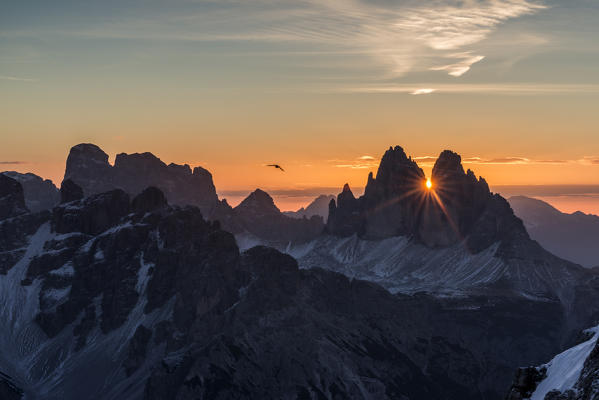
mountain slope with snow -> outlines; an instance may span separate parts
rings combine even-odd
[[[580,343],[557,355],[547,363],[540,366],[521,369],[518,374],[520,379],[512,387],[508,400],[591,400],[599,398],[599,348],[598,344],[599,334],[599,325],[584,331],[586,338]],[[522,385],[527,380],[528,384]]]

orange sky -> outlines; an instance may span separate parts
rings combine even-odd
[[[580,0],[567,3],[517,0],[508,2],[484,1],[451,3],[439,8],[439,2],[369,2],[365,1],[279,2],[262,1],[196,2],[174,0],[167,4],[132,1],[89,7],[83,2],[37,1],[8,3],[0,17],[0,170],[31,171],[60,183],[69,147],[82,142],[96,143],[113,158],[118,152],[152,152],[166,162],[187,163],[210,169],[219,192],[239,190],[248,192],[258,187],[268,190],[342,187],[345,182],[360,188],[388,146],[400,145],[413,157],[434,157],[446,148],[463,155],[466,167],[485,177],[491,185],[599,184],[599,78],[598,3]],[[269,162],[284,165],[285,173],[263,166]]]

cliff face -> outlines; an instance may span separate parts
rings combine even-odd
[[[71,180],[82,188],[85,196],[116,189],[122,189],[131,196],[137,195],[148,186],[154,186],[163,191],[170,204],[181,205],[191,205],[198,206],[206,216],[212,215],[219,204],[211,173],[201,167],[197,167],[192,170],[189,165],[166,164],[151,153],[118,154],[115,159],[114,167],[108,163],[108,155],[97,146],[92,144],[80,144],[71,148],[66,164],[64,180]]]
[[[8,218],[20,215],[28,212],[25,202],[24,194],[22,186],[18,181],[3,174],[0,174],[0,219]]]
[[[50,209],[59,203],[60,197],[58,190],[51,180],[46,179],[46,180],[32,173],[20,173],[13,171],[8,171],[1,173],[16,180],[21,184],[23,189],[26,207],[33,212],[37,212]]]
[[[508,247],[512,246],[511,237],[529,239],[520,220],[515,217],[507,202],[499,196],[491,193],[484,178],[477,179],[472,171],[464,172],[459,154],[444,150],[434,164],[431,178],[433,188],[426,188],[424,174],[415,161],[406,155],[400,146],[388,149],[381,160],[376,177],[369,175],[364,195],[356,200],[346,184],[336,203],[331,201],[327,231],[337,236],[348,236],[354,234],[367,239],[378,239],[396,236],[406,236],[414,238],[429,247],[445,247],[464,241],[471,251],[476,253],[499,241]]]

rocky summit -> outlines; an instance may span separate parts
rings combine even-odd
[[[448,150],[442,152],[432,168],[431,189],[426,188],[423,170],[397,146],[386,151],[381,160],[376,176],[369,174],[364,195],[355,199],[347,183],[335,201],[330,204],[327,232],[340,236],[348,236],[355,234],[366,239],[382,239],[397,236],[411,237],[429,247],[446,247],[462,242],[475,254],[498,242],[505,248],[513,248],[516,241],[529,239],[523,224],[513,213],[507,201],[498,195],[492,194],[484,178],[477,178],[471,170],[465,172],[461,164],[461,156]]]
[[[199,207],[204,214],[208,216],[215,212],[219,202],[210,172],[198,166],[192,170],[189,165],[167,164],[151,153],[117,154],[113,165],[109,164],[107,154],[97,146],[93,144],[80,144],[71,148],[67,159],[64,180],[71,180],[82,188],[85,196],[115,189],[122,189],[131,196],[135,196],[149,186],[154,186],[163,191],[170,204],[183,205],[194,205]]]
[[[317,215],[309,218],[293,218],[286,215],[277,208],[271,196],[261,189],[256,189],[237,206],[229,211],[228,217],[220,220],[224,228],[236,234],[236,236],[242,247],[247,248],[257,244],[267,244],[273,246],[285,246],[291,243],[305,243],[321,235],[324,229],[323,219]]]

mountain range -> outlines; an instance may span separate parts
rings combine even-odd
[[[0,297],[2,301],[0,335],[0,394],[3,398],[64,399],[218,399],[241,398],[324,399],[480,399],[525,398],[540,387],[572,388],[550,369],[559,353],[594,339],[579,332],[598,324],[599,305],[592,302],[599,293],[599,273],[552,255],[533,239],[505,199],[490,192],[485,180],[462,168],[460,155],[445,150],[436,161],[428,190],[422,170],[399,146],[387,149],[375,174],[369,174],[364,195],[356,199],[347,184],[329,204],[326,225],[321,216],[297,218],[282,214],[268,194],[258,189],[235,208],[217,197],[209,171],[164,163],[149,153],[117,156],[113,167],[99,147],[86,144],[71,148],[57,206],[39,211],[29,210],[23,183],[0,173]],[[576,386],[592,388],[597,374],[584,363]],[[540,386],[550,377],[553,383]]]
[[[545,248],[558,256],[590,268],[599,266],[599,249],[596,242],[599,237],[599,216],[583,213],[579,211],[569,214],[563,213],[544,201],[523,196],[512,196],[508,200],[516,215],[522,219],[527,230],[532,238],[536,240]]]

